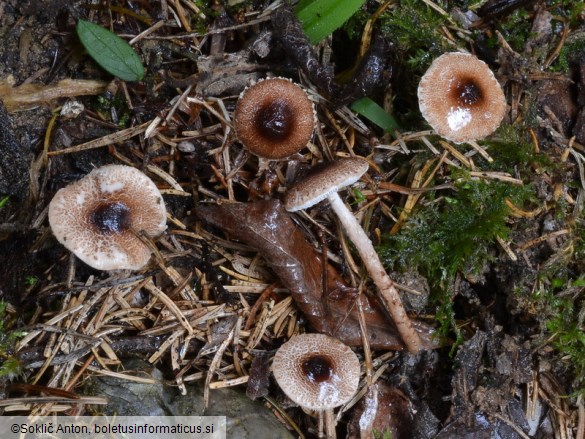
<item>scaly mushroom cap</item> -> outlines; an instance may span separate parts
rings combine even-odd
[[[263,158],[276,160],[285,158],[298,152],[307,145],[312,135],[315,122],[314,108],[305,91],[299,86],[284,78],[272,78],[260,81],[248,88],[241,94],[237,104],[234,116],[236,133],[240,141],[252,153]]]
[[[347,346],[336,339],[322,334],[302,334],[294,337],[280,347],[274,357],[272,368],[276,380],[286,395],[296,403],[305,408],[313,410],[327,410],[343,404],[351,399],[357,390],[359,382],[360,370],[360,363],[354,352]]]
[[[145,174],[134,168],[122,165],[108,165],[94,170],[82,179],[58,191],[49,205],[49,222],[52,230],[58,241],[85,263],[99,270],[130,269],[137,270],[145,266],[151,255],[151,250],[139,239],[138,234],[143,233],[150,237],[159,236],[166,228],[166,209],[160,192],[156,186]]]
[[[443,137],[454,142],[459,143],[481,139],[492,133],[500,124],[505,114],[506,108],[505,96],[500,85],[487,65],[471,54],[459,52],[443,54],[433,62],[420,81],[418,91],[419,107],[423,116],[435,131]]]
[[[366,160],[356,157],[335,160],[291,188],[285,197],[284,201],[286,210],[292,212],[308,208],[318,203],[329,196],[332,192],[336,192],[341,189],[356,182],[363,174],[367,172],[369,166]]]

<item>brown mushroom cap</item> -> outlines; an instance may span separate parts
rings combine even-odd
[[[360,363],[354,352],[347,346],[338,340],[323,334],[302,334],[294,337],[280,347],[274,357],[272,368],[276,380],[286,395],[292,400],[303,407],[314,410],[327,410],[343,404],[351,399],[357,390],[359,382],[360,370]]]
[[[52,230],[58,241],[85,263],[99,270],[129,269],[137,270],[146,265],[151,255],[150,249],[141,240],[137,234],[143,233],[150,237],[159,236],[166,228],[166,208],[160,192],[154,183],[144,174],[133,167],[121,165],[108,165],[94,170],[82,179],[58,191],[49,205],[49,222]]]
[[[306,146],[312,135],[315,122],[314,108],[305,91],[299,86],[284,78],[273,78],[260,81],[248,88],[241,94],[237,104],[234,116],[236,133],[239,139],[253,154],[266,159],[282,159],[296,153]]]
[[[317,172],[301,181],[290,189],[285,197],[285,209],[292,212],[308,208],[327,198],[330,194],[356,182],[367,171],[369,166],[367,161],[360,158],[355,157],[351,158],[345,158],[336,160],[328,164]]]
[[[487,65],[471,54],[459,52],[443,54],[433,62],[420,81],[418,91],[419,107],[423,116],[435,131],[443,137],[454,142],[459,143],[481,139],[492,133],[500,124],[505,114],[506,108],[505,96],[500,85]]]

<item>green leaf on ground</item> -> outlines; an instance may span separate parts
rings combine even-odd
[[[76,27],[77,33],[81,42],[91,57],[105,70],[115,76],[125,81],[139,81],[144,75],[144,69],[140,57],[128,43],[110,31],[98,25],[83,20],[79,20]]]
[[[296,15],[301,22],[305,33],[313,45],[329,35],[338,28],[354,14],[358,11],[360,7],[364,4],[365,0],[301,0],[296,9]]]

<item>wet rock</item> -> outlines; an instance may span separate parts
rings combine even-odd
[[[225,388],[210,391],[209,409],[204,410],[203,395],[203,386],[199,383],[187,384],[187,395],[181,395],[176,388],[164,385],[161,371],[141,360],[130,360],[125,365],[125,370],[140,370],[155,380],[154,384],[139,383],[118,378],[94,376],[89,379],[83,390],[84,394],[109,398],[108,406],[95,406],[95,412],[106,415],[133,416],[163,416],[167,415],[182,416],[227,416],[227,437],[242,439],[292,439],[293,437],[289,432],[276,418],[272,412],[256,401],[252,401],[237,389]]]
[[[104,397],[109,401],[107,406],[91,406],[89,411],[105,415],[136,416],[164,416],[169,414],[165,408],[169,398],[165,389],[161,372],[141,360],[131,360],[126,363],[125,370],[148,370],[147,376],[155,380],[154,384],[141,383],[107,376],[93,376],[86,383],[83,389],[82,394]]]
[[[274,414],[257,401],[251,401],[241,392],[235,389],[219,389],[211,391],[210,396],[209,408],[204,412],[203,407],[203,387],[197,384],[187,386],[188,392],[187,396],[175,395],[168,405],[173,415],[194,415],[227,416],[227,437],[242,439],[293,439],[292,435],[276,418]]]

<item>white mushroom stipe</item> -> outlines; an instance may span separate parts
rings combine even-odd
[[[327,197],[331,207],[336,214],[346,234],[357,250],[370,276],[380,292],[383,300],[405,344],[410,352],[415,353],[421,350],[422,346],[421,340],[405,310],[398,292],[392,281],[386,272],[372,243],[355,217],[348,209],[338,194],[334,192]]]
[[[341,188],[358,180],[368,170],[368,164],[365,160],[356,158],[336,160],[327,167],[291,188],[285,199],[285,208],[289,211],[294,211],[310,207],[318,203],[326,197],[330,203],[333,210],[338,217],[345,232],[350,240],[355,246],[370,276],[377,287],[383,302],[391,316],[408,350],[413,353],[419,352],[422,348],[422,342],[404,308],[399,294],[394,284],[386,272],[372,243],[351,211],[346,207],[337,192]]]
[[[134,168],[122,165],[108,165],[94,170],[82,179],[58,191],[49,205],[49,223],[57,240],[84,262],[94,268],[101,270],[127,269],[136,270],[143,268],[151,257],[151,250],[138,235],[142,234],[146,237],[156,237],[166,229],[166,209],[160,192],[156,186],[145,174]]]

